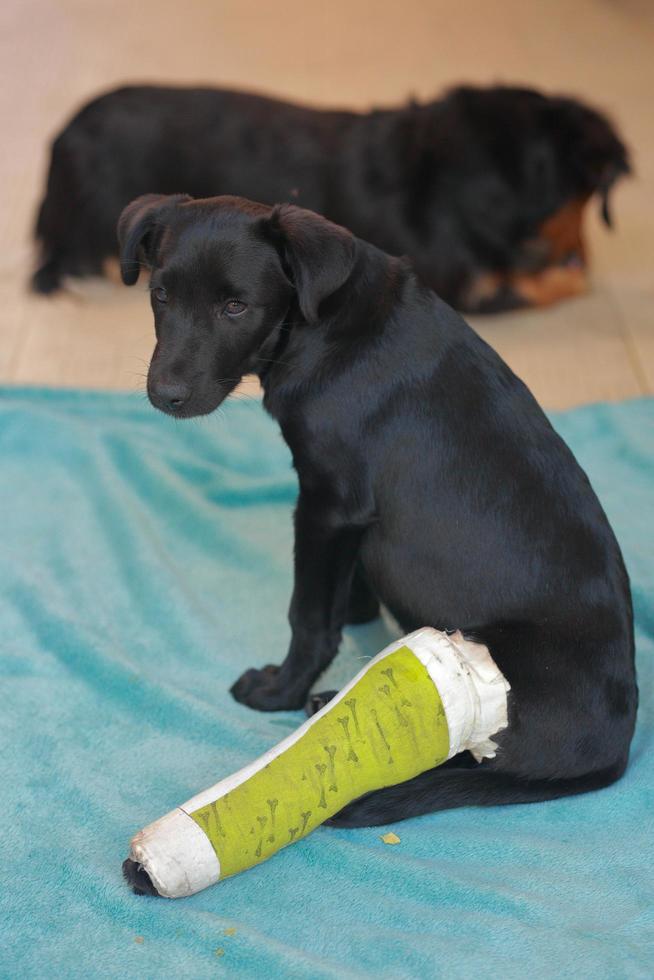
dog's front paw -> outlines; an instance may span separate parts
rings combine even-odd
[[[236,701],[255,709],[264,711],[287,710],[293,710],[303,707],[305,699],[304,691],[297,695],[295,691],[281,681],[279,666],[269,665],[261,669],[252,668],[244,672],[231,688],[231,692]]]

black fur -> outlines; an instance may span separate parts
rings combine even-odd
[[[133,892],[138,895],[142,895],[159,896],[159,893],[143,866],[129,858],[124,861],[122,866],[123,876],[130,886]]]
[[[508,729],[498,735],[498,756],[477,766],[466,754],[399,787],[375,793],[350,805],[334,822],[350,826],[373,824],[458,805],[527,802],[596,789],[618,778],[626,766],[637,706],[630,588],[619,547],[588,479],[522,382],[458,315],[420,283],[407,262],[392,258],[314,213],[286,205],[274,209],[229,196],[202,201],[145,198],[132,204],[120,221],[125,281],[132,281],[139,256],[150,266],[157,343],[147,378],[153,405],[181,419],[213,411],[247,372],[258,373],[264,388],[264,407],[275,417],[292,452],[300,487],[295,519],[295,584],[289,615],[293,638],[282,666],[247,670],[231,689],[235,699],[260,710],[295,709],[305,705],[310,688],[335,655],[346,619],[374,617],[380,599],[407,631],[423,626],[454,630],[485,643],[511,685]]]
[[[438,101],[364,113],[312,109],[249,94],[213,89],[138,87],[119,88],[85,105],[54,142],[46,192],[36,225],[41,264],[33,279],[34,289],[45,294],[59,289],[63,275],[100,274],[105,259],[116,254],[115,225],[121,210],[138,194],[185,192],[197,197],[236,193],[272,204],[283,199],[320,212],[391,253],[410,255],[421,278],[454,307],[492,311],[529,303],[507,283],[480,297],[473,287],[479,275],[545,267],[551,262],[584,261],[578,253],[553,257],[538,235],[542,223],[568,202],[598,194],[608,223],[608,192],[615,179],[629,170],[626,149],[605,117],[572,99],[548,97],[530,89],[506,88],[457,88]]]

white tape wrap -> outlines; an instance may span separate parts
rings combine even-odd
[[[190,895],[220,880],[220,864],[209,839],[188,814],[220,798],[250,777],[293,744],[322,716],[342,700],[371,664],[383,659],[402,647],[409,647],[427,670],[439,693],[446,715],[450,741],[449,758],[467,749],[480,762],[482,758],[495,756],[497,748],[491,737],[508,726],[507,695],[510,687],[485,646],[465,639],[460,632],[449,634],[430,628],[423,628],[395,641],[369,662],[328,704],[290,735],[254,761],[189,800],[139,832],[131,841],[129,857],[144,868],[160,895],[172,898]]]
[[[168,898],[187,897],[217,882],[220,877],[220,865],[211,842],[201,829],[183,809],[177,808],[144,828],[131,840],[129,857],[143,867],[160,895]]]
[[[409,646],[426,668],[439,692],[446,714],[450,739],[449,758],[467,749],[478,762],[485,758],[495,758],[497,746],[490,737],[508,727],[507,696],[510,686],[493,660],[486,646],[466,639],[459,631],[451,634],[424,627],[397,642]]]

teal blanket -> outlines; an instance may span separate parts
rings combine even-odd
[[[267,749],[300,723],[300,713],[260,714],[234,703],[227,689],[244,668],[282,659],[289,638],[286,611],[291,588],[291,515],[297,484],[282,437],[256,401],[232,402],[209,420],[180,423],[163,417],[136,395],[5,389],[0,392],[0,823],[0,975],[9,978],[158,978],[162,977],[335,978],[649,978],[654,975],[654,689],[654,400],[594,406],[559,415],[554,422],[587,470],[621,541],[634,589],[641,705],[630,768],[622,782],[596,794],[529,806],[451,811],[393,825],[401,843],[388,847],[377,829],[346,831],[324,828],[251,871],[181,902],[135,896],[125,887],[120,870],[132,832]],[[379,623],[348,630],[329,682],[342,683],[391,638],[385,624]]]

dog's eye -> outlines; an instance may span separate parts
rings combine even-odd
[[[159,303],[165,303],[168,301],[168,297],[166,289],[162,287],[157,287],[152,291],[155,298]]]
[[[223,312],[232,317],[241,315],[247,308],[246,304],[237,300],[230,300],[224,305]]]

